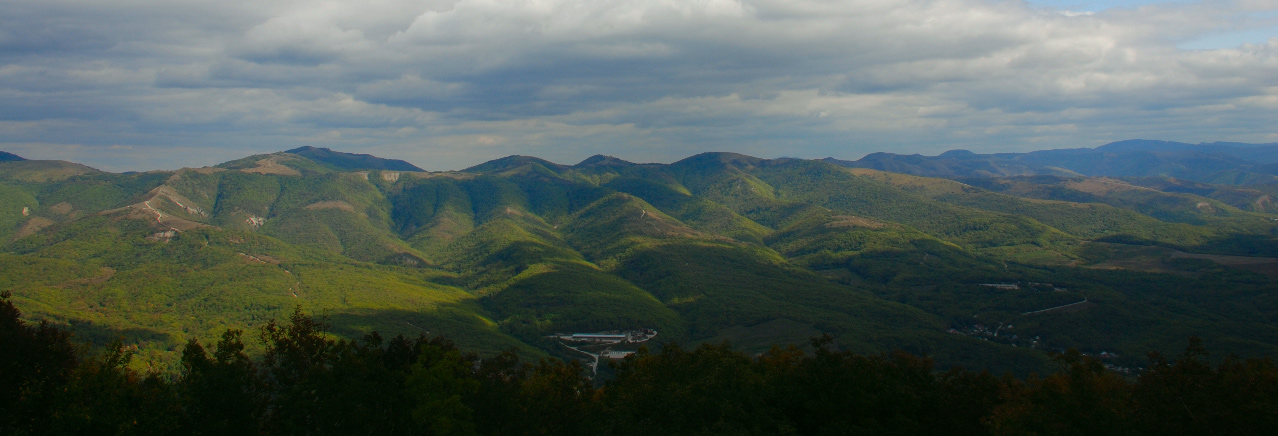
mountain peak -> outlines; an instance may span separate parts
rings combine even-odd
[[[971,151],[964,149],[957,149],[953,150],[950,150],[940,154],[938,157],[958,159],[969,158],[977,157],[978,155]]]
[[[512,155],[505,157],[496,159],[462,170],[462,172],[497,172],[514,169],[532,164],[536,164],[552,170],[559,170],[565,168],[565,166],[532,156]]]
[[[756,166],[766,160],[759,158],[737,153],[729,152],[705,152],[681,160],[675,163],[675,165],[692,165],[697,166],[708,165],[717,165],[738,166],[748,168]]]
[[[634,165],[634,163],[610,156],[599,154],[597,154],[582,161],[573,167],[621,167]]]
[[[15,161],[24,161],[28,159],[26,159],[11,153],[0,151],[0,162]]]

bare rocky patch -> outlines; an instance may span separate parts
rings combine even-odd
[[[73,207],[70,203],[66,202],[61,202],[52,206],[47,209],[51,212],[61,215],[65,215],[69,214],[73,211]]]
[[[1139,190],[1143,191],[1162,192],[1153,189],[1133,185],[1119,180],[1102,177],[1097,178],[1089,178],[1071,182],[1064,184],[1067,188],[1091,194],[1104,196],[1117,192]]]
[[[36,233],[45,228],[54,224],[56,222],[46,218],[37,216],[30,219],[23,224],[14,235],[13,240],[21,239]]]
[[[248,173],[284,175],[289,176],[299,176],[302,174],[295,169],[280,164],[281,161],[296,159],[288,156],[273,156],[256,161],[257,167],[242,169],[240,171]]]

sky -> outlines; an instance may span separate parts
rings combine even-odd
[[[997,0],[362,0],[358,1],[292,0],[0,0],[0,149],[29,158],[71,160],[113,172],[197,167],[307,145],[405,160],[429,170],[459,169],[514,153],[570,164],[600,153],[638,162],[670,162],[705,151],[732,151],[760,157],[857,158],[876,151],[933,155],[953,148],[992,153],[1096,146],[1116,140],[1278,142],[1278,0],[1175,1]]]

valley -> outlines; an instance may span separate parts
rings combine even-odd
[[[526,359],[583,357],[551,335],[568,332],[660,330],[646,345],[726,342],[753,354],[784,343],[810,348],[810,338],[830,334],[839,348],[864,354],[901,350],[932,357],[940,365],[1028,373],[1051,368],[1045,350],[1113,354],[1116,367],[1140,367],[1146,352],[1179,350],[1188,336],[1200,336],[1211,349],[1251,357],[1278,356],[1278,300],[1275,289],[1278,224],[1267,205],[1273,185],[1214,184],[1170,178],[1069,174],[923,175],[841,165],[827,160],[763,159],[731,153],[704,153],[669,164],[639,164],[599,155],[568,166],[526,156],[510,156],[460,171],[428,172],[407,163],[310,147],[232,161],[214,167],[116,174],[61,161],[0,161],[0,285],[27,317],[70,327],[79,339],[101,344],[120,337],[139,348],[138,365],[168,371],[190,338],[208,343],[227,329],[251,330],[298,307],[327,321],[339,337],[356,338],[369,333],[444,336],[486,356],[509,350]],[[1015,324],[1015,338],[991,340],[1001,324]]]

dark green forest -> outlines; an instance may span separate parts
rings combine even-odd
[[[579,363],[546,358],[530,364],[511,351],[482,358],[441,337],[383,337],[374,332],[358,340],[335,339],[326,333],[327,323],[296,310],[285,322],[269,321],[255,331],[227,330],[211,345],[192,339],[184,346],[178,373],[142,373],[128,367],[133,351],[119,342],[97,350],[78,345],[71,333],[44,323],[26,323],[5,292],[0,302],[0,433],[11,435],[75,434],[304,435],[336,434],[531,435],[615,434],[620,435],[778,434],[1137,435],[1260,434],[1278,425],[1278,369],[1270,359],[1211,358],[1195,337],[1179,355],[1168,358],[1150,352],[1147,367],[1137,375],[1121,375],[1106,368],[1100,360],[1073,350],[1052,355],[1055,371],[1023,378],[955,368],[939,371],[930,359],[900,351],[868,355],[838,349],[829,337],[813,338],[811,351],[779,346],[753,356],[725,344],[702,344],[690,349],[669,343],[656,350],[643,349],[613,366],[613,377],[592,381]],[[258,359],[247,355],[245,342],[260,342],[266,350]]]

